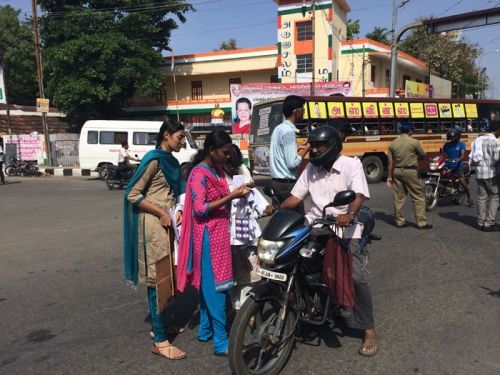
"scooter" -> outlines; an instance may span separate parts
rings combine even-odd
[[[426,205],[426,209],[429,211],[433,210],[436,206],[439,198],[450,198],[454,204],[459,205],[463,204],[466,197],[466,193],[465,189],[460,182],[456,171],[446,166],[446,160],[443,155],[439,155],[432,158],[429,164],[429,171],[424,186],[424,193]],[[468,163],[463,162],[463,168],[465,180],[467,185],[469,184],[470,168]],[[451,161],[451,164],[458,161]]]
[[[247,299],[237,314],[230,331],[228,356],[232,373],[240,375],[271,375],[279,373],[286,363],[293,348],[296,333],[302,323],[322,325],[327,322],[331,323],[337,307],[330,297],[328,286],[322,282],[322,265],[326,244],[334,234],[335,217],[326,214],[326,208],[344,206],[354,201],[356,195],[353,191],[347,190],[338,193],[330,204],[324,207],[322,217],[308,225],[304,223],[304,216],[294,211],[283,209],[277,211],[270,220],[257,244],[256,252],[260,260],[260,267],[255,271],[264,279],[252,288]],[[358,221],[364,223],[360,249],[367,265],[367,244],[374,226],[374,216],[369,208],[363,206],[358,215]],[[275,202],[274,193],[270,187],[266,186],[263,191]],[[347,244],[341,239],[337,238],[344,250],[348,251]]]

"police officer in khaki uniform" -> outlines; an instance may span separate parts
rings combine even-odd
[[[427,224],[425,199],[423,191],[423,184],[419,177],[417,168],[419,159],[423,159],[425,154],[418,140],[411,137],[413,128],[411,124],[401,124],[401,135],[389,144],[388,157],[388,171],[387,186],[394,188],[394,205],[396,226],[401,228],[407,226],[402,210],[408,193],[413,201],[413,207],[417,223],[418,229],[431,229],[433,225]]]

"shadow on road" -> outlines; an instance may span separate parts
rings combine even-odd
[[[439,215],[443,218],[453,220],[467,225],[472,227],[476,227],[477,223],[477,219],[476,216],[466,215],[461,214],[456,212],[448,212],[444,213],[439,213]]]
[[[486,290],[488,292],[487,294],[494,297],[500,298],[500,290],[495,291],[489,288],[482,286],[480,286],[480,288]]]

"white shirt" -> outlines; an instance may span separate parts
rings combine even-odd
[[[3,162],[4,154],[3,148],[0,144],[0,162]]]
[[[477,164],[476,174],[476,178],[481,179],[487,179],[492,178],[499,173],[499,162],[500,156],[496,137],[492,134],[487,134],[477,138],[471,145],[471,151],[469,155],[470,160]]]
[[[348,190],[352,190],[356,193],[361,193],[366,201],[370,198],[368,186],[361,162],[358,158],[353,158],[341,155],[334,163],[329,172],[322,167],[316,167],[310,162],[305,168],[291,192],[291,194],[301,200],[303,200],[310,194],[312,201],[311,209],[306,216],[307,220],[310,222],[317,218],[321,218],[323,207],[332,202],[336,194],[341,191]],[[356,223],[356,218],[355,223],[349,227],[345,228],[335,227],[336,235],[346,238],[353,238],[357,239],[361,238],[363,227],[362,223]],[[327,214],[335,216],[348,213],[348,206],[342,206],[340,207],[332,207],[327,209]]]
[[[119,156],[118,163],[121,163],[125,161],[127,157],[130,158],[131,156],[128,150],[122,147],[119,152]],[[128,159],[129,161],[131,160],[129,159]]]

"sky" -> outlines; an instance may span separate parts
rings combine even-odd
[[[277,4],[272,0],[190,0],[197,11],[186,14],[187,22],[180,25],[172,34],[171,45],[174,54],[183,54],[207,52],[217,49],[222,41],[234,38],[239,48],[248,48],[271,45],[277,43]],[[420,18],[441,17],[499,6],[500,0],[409,0],[404,6],[398,9],[398,18],[397,29]],[[468,41],[479,45],[484,51],[478,62],[481,67],[485,67],[490,80],[490,86],[486,92],[486,97],[500,98],[500,25],[464,30],[463,37]],[[347,0],[352,9],[347,18],[360,19],[360,38],[377,26],[391,29],[392,15],[392,0]],[[31,0],[0,0],[0,5],[8,4],[23,11],[23,15],[31,16]],[[397,0],[399,4],[403,0]]]

